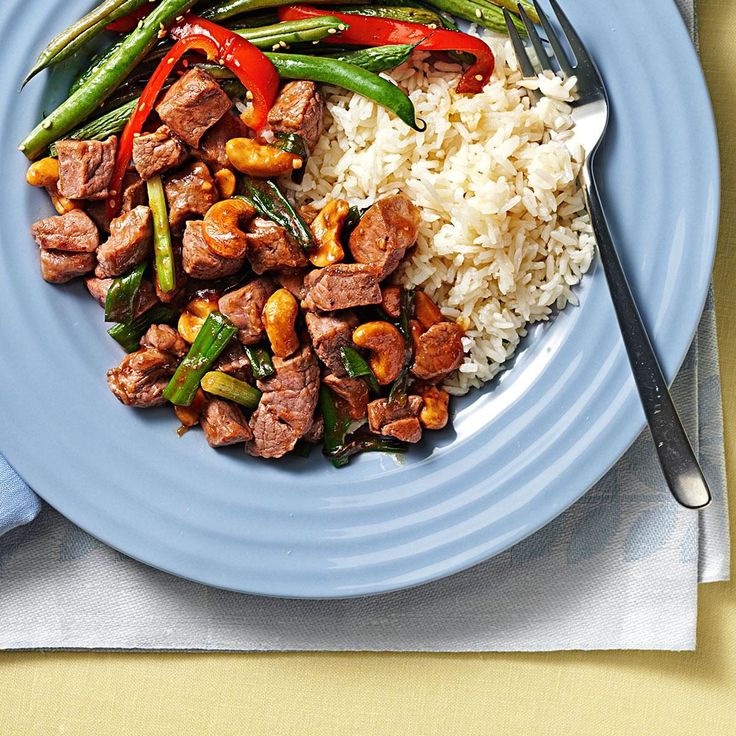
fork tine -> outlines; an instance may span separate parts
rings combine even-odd
[[[567,77],[571,76],[575,73],[565,50],[562,45],[548,18],[541,8],[537,0],[533,0],[534,6],[540,19],[540,22],[547,36],[548,41],[552,47],[560,68]]]
[[[518,30],[514,24],[510,14],[508,10],[504,9],[503,13],[511,42],[521,70],[524,77],[533,78],[537,76],[533,65],[524,45]]]
[[[534,24],[529,17],[525,9],[521,3],[517,3],[519,14],[523,22],[542,69],[546,70],[553,71],[549,57],[544,47]]]
[[[569,45],[575,57],[578,66],[583,66],[588,67],[593,66],[592,61],[584,44],[567,17],[556,0],[549,0],[550,4],[567,39]]]

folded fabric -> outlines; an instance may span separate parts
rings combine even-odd
[[[0,454],[0,536],[17,527],[28,523],[34,519],[39,512],[41,507],[39,499],[7,462],[4,457]]]

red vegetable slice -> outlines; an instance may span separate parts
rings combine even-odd
[[[131,31],[137,26],[139,21],[149,15],[156,6],[150,3],[140,7],[128,14],[106,25],[106,31],[123,33]]]

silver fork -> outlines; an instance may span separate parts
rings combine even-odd
[[[551,63],[555,60],[563,77],[577,77],[577,98],[572,105],[572,115],[575,125],[572,142],[582,146],[586,154],[581,180],[603,268],[635,380],[665,478],[672,495],[683,506],[694,509],[702,508],[710,502],[710,492],[676,410],[667,385],[629,286],[608,227],[596,184],[594,167],[595,155],[606,131],[609,114],[609,101],[602,78],[588,51],[556,0],[549,0],[574,58],[572,62],[545,13],[534,0],[534,4],[553,53],[550,57],[535,27],[522,5],[517,6],[541,68],[555,72]],[[525,77],[536,78],[535,68],[509,12],[504,10],[506,24],[522,73]]]

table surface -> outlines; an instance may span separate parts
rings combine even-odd
[[[728,734],[736,732],[736,583],[701,586],[699,606],[698,647],[695,653],[637,652],[570,652],[527,654],[442,654],[296,653],[292,654],[28,653],[0,653],[0,736],[115,734],[141,736],[145,734],[282,736],[388,734],[408,736],[496,734],[581,734],[601,736],[646,732],[649,736],[705,733]],[[701,52],[718,119],[721,141],[723,181],[722,223],[715,277],[724,400],[727,464],[732,487],[736,487],[736,313],[736,148],[731,139],[736,109],[736,4],[731,0],[700,0]],[[732,516],[732,537],[736,539],[736,512]]]

